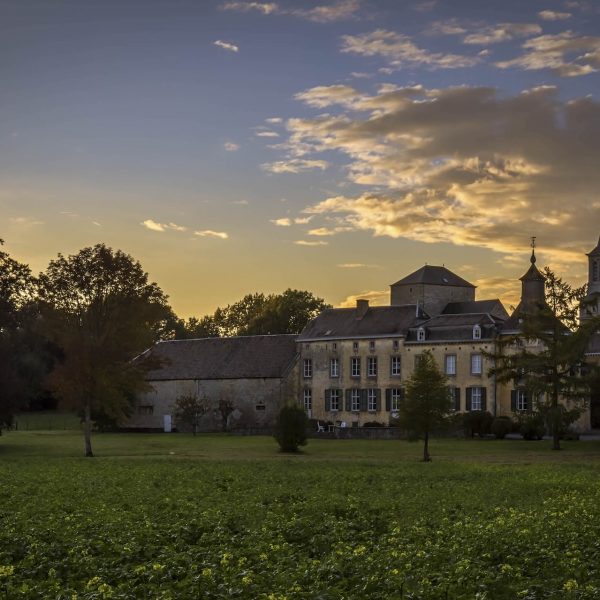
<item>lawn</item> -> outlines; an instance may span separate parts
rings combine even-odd
[[[600,442],[568,442],[560,453],[549,450],[549,442],[434,440],[431,447],[434,463],[419,463],[421,445],[401,441],[311,440],[302,455],[282,456],[271,438],[218,435],[104,434],[94,436],[95,459],[84,459],[82,439],[76,431],[16,431],[0,437],[0,598],[98,599],[103,598],[240,598],[274,600],[310,598],[331,599],[541,599],[600,599]]]

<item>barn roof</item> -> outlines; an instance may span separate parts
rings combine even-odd
[[[246,336],[224,338],[208,338],[184,340],[175,340],[159,342],[145,353],[153,359],[161,360],[161,366],[148,372],[146,379],[150,381],[155,380],[226,379],[267,378],[278,378],[283,376],[296,356],[296,334],[276,335]]]

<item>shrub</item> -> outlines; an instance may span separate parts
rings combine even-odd
[[[472,411],[464,413],[463,424],[466,437],[473,437],[477,435],[481,437],[490,433],[493,416],[488,411]]]
[[[495,417],[492,422],[490,429],[491,433],[498,439],[504,439],[506,435],[512,431],[513,427],[513,423],[509,417]]]
[[[376,421],[368,421],[363,424],[362,427],[368,427],[366,428],[373,427],[386,427],[385,423],[380,422]]]
[[[525,440],[541,440],[545,433],[546,429],[543,416],[539,413],[526,413],[518,415],[519,432]]]
[[[286,405],[281,409],[277,420],[275,436],[282,452],[298,452],[299,446],[304,446],[307,442],[307,435],[308,419],[304,410],[300,407],[296,405]]]

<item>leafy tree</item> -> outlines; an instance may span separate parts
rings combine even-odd
[[[60,254],[56,260],[51,261],[45,273],[40,274],[39,289],[42,312],[42,325],[46,333],[61,349],[64,358],[55,367],[49,378],[49,384],[64,404],[80,411],[84,425],[85,456],[93,456],[91,442],[92,412],[101,412],[110,419],[121,419],[129,413],[135,393],[149,388],[144,379],[145,370],[158,366],[145,356],[133,361],[135,357],[157,340],[168,313],[166,297],[156,284],[150,283],[139,262],[121,251],[114,251],[102,244],[80,250],[77,254],[66,257]]]
[[[545,302],[536,304],[522,313],[521,332],[501,339],[498,343],[498,351],[491,356],[496,364],[490,371],[502,383],[516,382],[527,390],[529,397],[536,402],[545,418],[553,437],[552,448],[560,450],[560,438],[565,426],[565,418],[569,418],[560,403],[560,398],[580,404],[586,402],[590,392],[590,383],[594,370],[593,366],[584,364],[585,351],[591,337],[600,327],[600,318],[591,319],[583,324],[578,324],[577,313],[579,303],[585,295],[585,287],[574,288],[557,276],[547,266],[544,270],[545,279]]]
[[[219,337],[220,333],[217,324],[212,316],[207,315],[199,319],[195,317],[191,317],[186,320],[182,319],[178,320],[174,327],[174,335],[175,339],[195,339],[211,337]]]
[[[424,462],[432,461],[429,452],[429,437],[431,432],[446,423],[452,408],[451,396],[446,377],[440,370],[433,356],[430,351],[426,351],[421,354],[414,371],[410,378],[406,381],[405,392],[405,399],[400,406],[399,415],[399,425],[424,440],[423,457]]]
[[[194,395],[184,395],[177,398],[174,406],[175,410],[175,416],[177,420],[191,427],[194,436],[196,435],[201,418],[208,410],[208,403],[206,399],[201,399]]]
[[[234,402],[230,399],[226,397],[221,397],[219,400],[217,409],[219,414],[221,418],[222,427],[222,431],[225,432],[227,431],[228,423],[229,416],[233,413],[236,408]]]
[[[307,436],[308,418],[305,411],[299,406],[295,404],[290,404],[281,408],[278,416],[275,433],[275,437],[282,452],[291,453],[298,452],[298,448],[307,444]]]

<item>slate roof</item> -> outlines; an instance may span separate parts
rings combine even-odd
[[[493,299],[491,300],[470,301],[460,302],[454,302],[447,304],[441,314],[458,314],[487,313],[495,317],[507,319],[509,315],[499,299]]]
[[[159,342],[146,352],[163,361],[159,368],[148,373],[145,379],[150,380],[228,379],[247,378],[277,378],[282,377],[296,355],[296,335],[273,335],[220,338],[208,338]]]
[[[474,288],[475,286],[467,281],[458,276],[443,266],[439,266],[425,265],[416,271],[391,285],[423,284],[447,286],[460,287],[467,287]]]
[[[363,337],[371,337],[389,335],[404,335],[411,325],[425,320],[424,318],[416,319],[416,305],[369,307],[364,316],[359,318],[356,308],[346,308],[326,309],[318,316],[307,324],[299,336],[297,341],[303,341],[313,339],[333,339]]]
[[[588,256],[593,256],[600,255],[600,238],[599,238],[597,246],[591,251],[586,255]]]
[[[493,338],[497,331],[497,327],[502,324],[502,320],[494,317],[488,314],[443,314],[432,318],[419,325],[426,330],[426,336],[423,343],[435,341],[469,341],[473,340],[473,327],[478,324],[481,328],[481,340]],[[418,327],[410,327],[406,342],[416,342]]]

